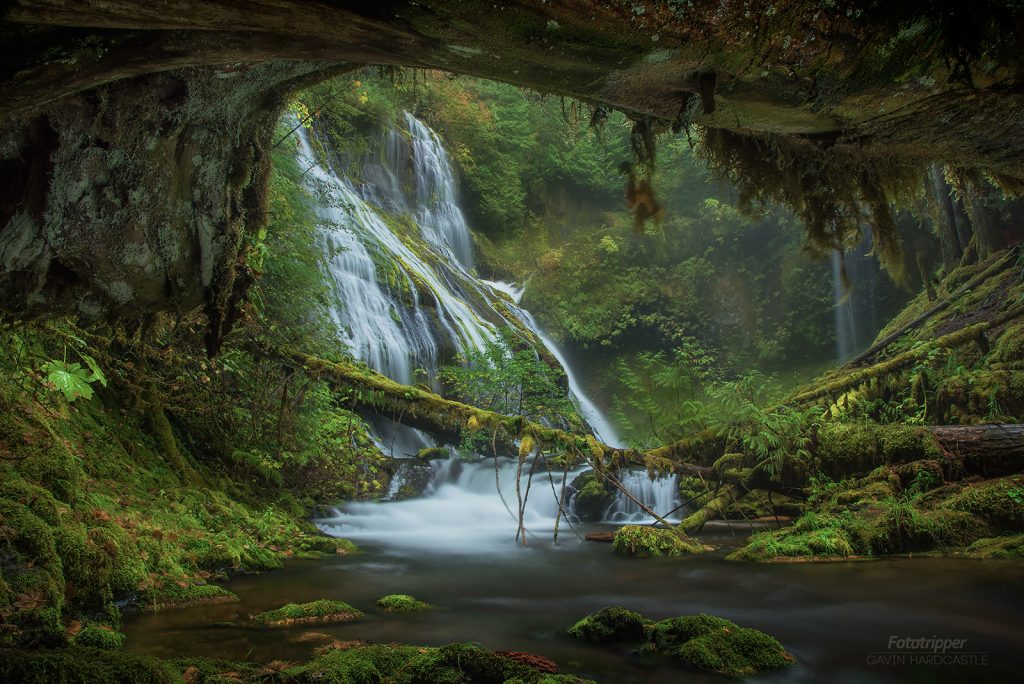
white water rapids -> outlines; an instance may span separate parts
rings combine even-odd
[[[501,310],[509,310],[533,331],[566,371],[571,397],[599,440],[612,446],[623,446],[611,423],[583,389],[562,351],[518,304],[523,289],[504,283],[478,280],[473,273],[472,237],[458,204],[454,175],[438,135],[409,113],[404,114],[405,131],[393,126],[384,132],[376,153],[361,161],[360,184],[315,160],[310,132],[300,128],[298,151],[303,168],[308,168],[304,182],[317,199],[315,208],[325,225],[321,233],[333,290],[332,316],[353,354],[377,371],[407,385],[433,377],[439,364],[461,351],[480,349],[495,336],[497,327],[510,325]],[[413,480],[413,473],[429,481],[420,496],[401,501],[347,503],[319,522],[325,531],[345,537],[378,541],[391,545],[454,552],[477,552],[509,548],[516,529],[516,463],[511,459],[465,461],[454,457],[425,465],[415,460],[402,461],[392,481],[391,495]],[[563,476],[537,463],[524,512],[528,538],[547,534],[554,526]],[[623,482],[632,495],[663,515],[674,507],[677,496],[675,477],[652,481],[643,473],[623,473]],[[434,442],[421,432],[379,420],[374,426],[379,447],[396,457],[408,457]],[[608,520],[639,522],[650,519],[634,503],[620,496],[607,511]],[[520,490],[527,490],[529,463],[521,475]],[[495,306],[501,292],[514,301]],[[569,472],[568,482],[585,469]]]

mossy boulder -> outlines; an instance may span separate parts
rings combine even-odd
[[[419,600],[410,595],[402,594],[393,594],[381,598],[376,601],[376,605],[383,609],[386,612],[400,613],[419,612],[433,609],[435,607],[430,604]]]
[[[980,518],[997,530],[1012,532],[1024,531],[1024,476],[1016,475],[998,479],[966,484],[960,493],[943,502],[943,507],[948,509],[967,512]]]
[[[604,643],[642,640],[645,635],[644,620],[640,614],[619,606],[607,607],[590,614],[577,622],[568,630],[571,635],[580,640],[598,643]]]
[[[701,544],[684,534],[671,530],[646,526],[630,525],[619,529],[616,533],[613,542],[613,550],[620,555],[639,557],[657,557],[676,556],[703,552],[704,548]]]
[[[89,625],[81,629],[73,638],[74,645],[109,650],[116,650],[122,647],[126,638],[125,634],[110,627],[105,625]]]
[[[735,627],[735,625],[727,620],[706,614],[674,617],[661,620],[649,628],[648,638],[656,650],[667,652],[693,639],[718,630]]]
[[[793,665],[796,661],[776,639],[758,630],[740,627],[728,621],[710,616],[694,616],[702,633],[690,639],[673,650],[672,654],[686,665],[703,670],[710,670],[724,675],[737,677],[750,676],[769,670]]]
[[[596,522],[604,519],[605,515],[615,500],[615,493],[598,475],[591,470],[580,474],[569,484],[574,493],[570,500],[572,511],[582,522]]]
[[[322,599],[317,601],[301,604],[291,603],[276,609],[252,615],[251,619],[254,623],[270,627],[284,627],[305,624],[347,622],[361,618],[364,613],[344,602],[333,600]]]

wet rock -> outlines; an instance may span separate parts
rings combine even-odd
[[[615,492],[592,471],[587,471],[577,476],[569,485],[572,492],[570,500],[570,507],[573,513],[583,522],[596,522],[604,519],[605,515],[615,500]]]
[[[570,634],[580,640],[598,643],[606,643],[626,641],[636,641],[644,638],[644,620],[638,613],[619,606],[613,606],[604,608],[589,615],[577,622],[568,630]]]
[[[434,470],[428,461],[422,461],[418,459],[396,459],[392,462],[394,466],[394,471],[385,500],[400,501],[422,496],[430,484],[433,478]]]

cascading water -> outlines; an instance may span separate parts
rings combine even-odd
[[[612,426],[582,388],[560,349],[546,336],[529,313],[517,306],[521,290],[503,283],[483,283],[472,276],[472,242],[466,222],[457,205],[454,178],[447,155],[436,134],[409,113],[404,114],[405,131],[393,127],[384,132],[377,154],[363,160],[359,185],[315,162],[309,132],[300,128],[299,153],[308,168],[305,183],[318,199],[317,214],[324,220],[323,239],[335,303],[331,314],[352,353],[377,371],[407,385],[417,381],[414,369],[423,368],[431,378],[442,360],[456,353],[480,348],[495,337],[497,326],[508,325],[507,310],[533,331],[564,368],[574,402],[599,439],[612,446],[622,446]],[[377,539],[401,546],[472,551],[506,547],[516,528],[516,461],[507,459],[467,462],[455,458],[431,463],[430,483],[421,497],[387,503],[348,503],[320,522],[324,530],[357,539]],[[538,464],[524,511],[524,524],[532,535],[553,528],[564,475]],[[396,457],[410,456],[433,442],[421,432],[382,421],[373,425],[379,447]],[[627,488],[646,505],[668,512],[675,487],[674,478],[651,483],[644,475],[624,474]],[[388,495],[395,498],[423,466],[409,461],[400,466]],[[619,521],[641,521],[647,516],[626,499],[612,507],[611,513]],[[516,304],[495,305],[500,291],[510,295]],[[520,490],[527,490],[529,463],[520,476]],[[583,468],[568,472],[566,483],[582,472]],[[394,217],[408,218],[396,227]]]

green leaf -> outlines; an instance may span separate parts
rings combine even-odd
[[[63,361],[51,360],[42,365],[41,370],[47,374],[47,380],[63,393],[66,399],[71,403],[80,397],[91,398],[93,394],[93,390],[89,383],[93,380],[87,370],[78,363],[69,364]]]
[[[92,356],[82,353],[80,354],[92,372],[92,377],[87,381],[89,382],[98,381],[103,387],[107,387],[107,380],[104,374],[93,357]]]

